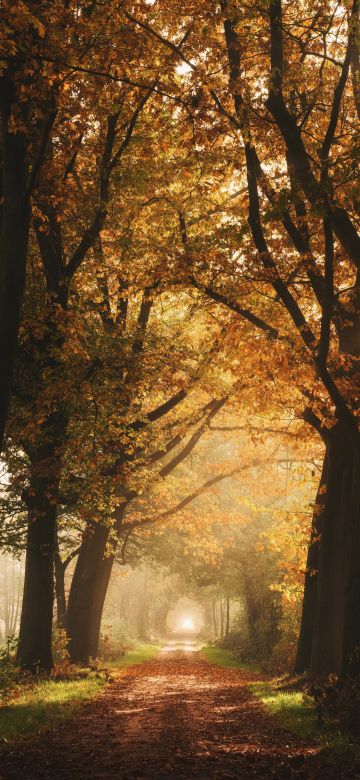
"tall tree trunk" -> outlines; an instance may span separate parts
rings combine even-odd
[[[350,526],[348,558],[348,574],[345,597],[345,618],[343,651],[342,672],[355,677],[360,674],[360,483],[360,448],[354,454],[352,469],[352,478],[350,502],[350,515],[349,522]]]
[[[148,637],[149,608],[147,593],[147,570],[145,569],[144,573],[143,588],[143,592],[142,597],[140,601],[138,615],[138,638],[145,641]]]
[[[57,537],[57,532],[56,534],[55,548],[54,555],[55,592],[56,604],[56,623],[58,628],[66,628],[66,606],[65,583],[65,567],[61,559]]]
[[[41,670],[49,671],[53,666],[52,653],[53,583],[53,570],[54,538],[56,522],[56,502],[48,499],[53,495],[54,487],[54,481],[51,475],[42,477],[33,475],[28,503],[28,532],[26,554],[24,589],[17,658],[19,665],[34,672]]]
[[[48,280],[49,306],[46,323],[47,329],[42,342],[38,344],[38,382],[36,403],[45,392],[49,398],[49,389],[54,391],[54,408],[39,427],[37,443],[32,449],[32,456],[30,486],[25,496],[25,500],[28,508],[28,533],[26,555],[24,588],[18,650],[18,662],[21,666],[33,670],[41,669],[48,670],[52,668],[52,629],[54,594],[54,555],[55,551],[57,510],[61,473],[62,455],[68,422],[68,415],[65,398],[58,394],[59,379],[62,373],[62,366],[58,356],[64,341],[63,325],[59,328],[58,309],[60,305],[65,315],[67,308],[69,288],[67,284],[61,284],[61,279],[57,278],[52,285]]]
[[[225,634],[226,638],[228,636],[230,628],[230,599],[228,595],[226,598],[226,617]]]
[[[222,638],[224,635],[224,618],[223,603],[223,599],[221,595],[220,600],[220,633]]]
[[[170,602],[166,601],[166,603],[160,605],[156,611],[152,622],[157,636],[165,637],[167,633],[167,629],[166,620],[170,606]]]
[[[10,599],[9,604],[10,602],[9,621],[9,633],[11,637],[14,633],[13,628],[14,620],[15,604],[16,600],[15,589],[15,562],[12,558],[11,565],[10,590]]]
[[[249,640],[251,641],[253,648],[255,654],[258,650],[259,630],[258,623],[259,619],[260,609],[259,601],[256,595],[253,591],[252,583],[247,570],[246,570],[244,566],[243,571],[244,592],[246,607],[246,611],[248,630]]]
[[[349,547],[352,543],[350,523],[353,467],[352,460],[352,448],[339,423],[332,431],[329,437],[326,502],[323,514],[319,555],[319,570],[317,588],[317,595],[312,652],[310,671],[314,676],[326,676],[332,673],[340,673],[343,665],[343,653],[345,618],[346,591],[348,579],[349,557]]]
[[[57,510],[61,465],[61,453],[67,421],[61,411],[49,416],[42,432],[46,443],[39,446],[33,459],[30,486],[26,496],[26,501],[28,508],[28,529],[23,597],[17,658],[19,665],[32,671],[44,670],[48,672],[52,667],[52,629],[54,594],[54,559]]]
[[[216,613],[216,600],[212,598],[212,615],[213,627],[214,637],[217,638],[218,634],[217,616]]]
[[[25,280],[27,252],[30,222],[30,204],[27,189],[28,170],[27,161],[27,146],[24,135],[19,131],[8,128],[14,94],[14,85],[11,79],[6,75],[0,79],[0,111],[2,130],[2,143],[1,147],[2,161],[2,168],[0,220],[0,451],[2,447],[11,391],[11,384]]]
[[[9,635],[9,598],[8,575],[8,561],[7,556],[5,556],[4,567],[4,620],[5,638],[7,639]]]
[[[12,203],[3,207],[3,211],[0,238],[0,450],[2,448],[10,399],[14,361],[16,350],[22,300],[24,287],[29,227],[29,205],[25,203]]]
[[[310,668],[314,628],[314,624],[317,595],[317,589],[319,562],[320,536],[325,503],[327,476],[327,457],[325,455],[317,494],[313,516],[309,547],[307,556],[302,607],[302,613],[300,631],[297,648],[297,652],[294,670],[296,674],[301,674]]]
[[[69,653],[72,661],[88,664],[90,659],[98,657],[98,650],[102,611],[115,555],[105,555],[109,536],[109,529],[99,524],[88,536],[82,544],[73,576],[69,595],[67,615],[67,628],[69,639]]]
[[[13,621],[11,629],[11,635],[15,635],[17,630],[19,611],[20,607],[22,590],[21,583],[21,568],[20,570],[16,587],[15,605],[13,617]]]
[[[69,638],[69,653],[72,661],[88,664],[90,659],[98,657],[98,651],[102,614],[115,556],[114,546],[108,555],[107,550],[109,538],[109,528],[98,523],[94,529],[89,528],[81,546],[72,580],[68,601],[67,618],[67,630]],[[125,504],[117,510],[116,530],[119,530],[126,507]]]

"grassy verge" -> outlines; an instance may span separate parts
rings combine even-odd
[[[105,667],[114,670],[138,664],[140,664],[153,658],[159,653],[160,647],[156,645],[146,644],[138,644],[135,648],[130,650],[123,656],[121,658],[105,662]]]
[[[315,706],[310,698],[305,695],[302,691],[291,690],[283,691],[276,680],[270,681],[257,681],[250,684],[250,689],[255,695],[264,705],[267,711],[271,714],[278,717],[285,728],[304,739],[309,739],[319,736],[319,724]]]
[[[235,657],[232,651],[212,646],[203,646],[200,652],[200,656],[204,658],[209,662],[224,668],[236,668],[245,670],[251,672],[258,672],[259,668],[252,664],[246,664]]]
[[[12,742],[30,734],[34,735],[58,722],[70,717],[81,703],[95,698],[106,683],[107,679],[106,674],[93,672],[81,678],[41,680],[35,683],[29,683],[28,677],[26,683],[17,685],[12,695],[0,709],[0,741],[7,741]],[[160,648],[156,646],[143,644],[129,651],[120,659],[102,664],[105,668],[113,671],[144,662],[155,656]]]
[[[325,723],[319,723],[316,707],[311,698],[300,690],[291,690],[288,683],[284,687],[284,680],[280,678],[269,680],[260,679],[249,682],[249,687],[252,693],[261,701],[268,713],[277,718],[285,729],[305,740],[310,740],[336,753],[343,754],[358,754],[359,749],[347,734],[341,733]],[[201,656],[212,663],[225,668],[237,668],[256,673],[260,671],[256,666],[244,664],[233,656],[232,652],[215,647],[206,646],[201,649]]]
[[[324,721],[320,722],[318,716],[316,707],[312,699],[302,691],[294,690],[284,690],[284,684],[282,679],[276,679],[265,682],[259,681],[250,684],[250,689],[264,705],[268,712],[279,719],[282,726],[292,733],[300,737],[304,740],[313,742],[338,759],[342,758],[346,761],[356,759],[357,762],[360,757],[360,747],[350,734],[338,730],[331,724]]]
[[[19,686],[13,697],[4,706],[0,707],[0,740],[11,741],[22,737],[30,733],[34,735],[55,722],[69,717],[80,703],[95,697],[106,681],[105,676],[90,675],[80,680],[73,679],[57,681],[53,680],[43,680],[33,686]]]
[[[284,727],[301,737],[307,739],[313,737],[318,731],[318,722],[315,708],[309,697],[304,696],[303,691],[281,690],[281,681],[273,680],[264,681],[259,679],[249,683],[250,690],[264,705],[267,711],[274,716],[278,717]],[[254,666],[245,664],[234,657],[231,651],[216,647],[206,646],[201,650],[201,655],[211,662],[225,668],[237,668],[256,673],[260,670]]]

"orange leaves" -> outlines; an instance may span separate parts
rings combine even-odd
[[[42,21],[33,13],[30,10],[26,3],[21,0],[12,0],[9,2],[6,0],[4,4],[5,11],[11,15],[13,24],[19,30],[26,31],[27,26],[30,26],[35,29],[40,38],[44,38],[46,33],[45,27]]]
[[[40,342],[44,337],[48,329],[46,322],[39,320],[22,320],[19,331],[19,337],[20,343],[24,343],[28,342],[32,340]]]

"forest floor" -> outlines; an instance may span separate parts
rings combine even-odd
[[[21,777],[25,780],[102,780],[113,778],[124,780],[169,778],[179,780],[194,778],[212,779],[271,778],[360,778],[360,766],[356,768],[351,759],[294,736],[285,731],[252,694],[249,686],[259,676],[247,671],[221,668],[207,662],[189,644],[186,651],[173,645],[168,647],[156,658],[118,672],[114,680],[104,688],[96,699],[79,706],[74,717],[37,736],[0,748],[0,779],[5,780]]]

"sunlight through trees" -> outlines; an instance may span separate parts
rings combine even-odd
[[[4,0],[0,9],[0,433],[1,455],[0,528],[0,641],[19,669],[50,674],[58,661],[88,665],[98,658],[118,658],[136,641],[159,643],[178,630],[218,644],[248,664],[255,662],[267,669],[325,679],[330,675],[356,680],[360,672],[360,441],[359,434],[360,268],[359,206],[360,16],[358,0],[240,2],[229,0],[200,1],[136,0],[29,2]]]

